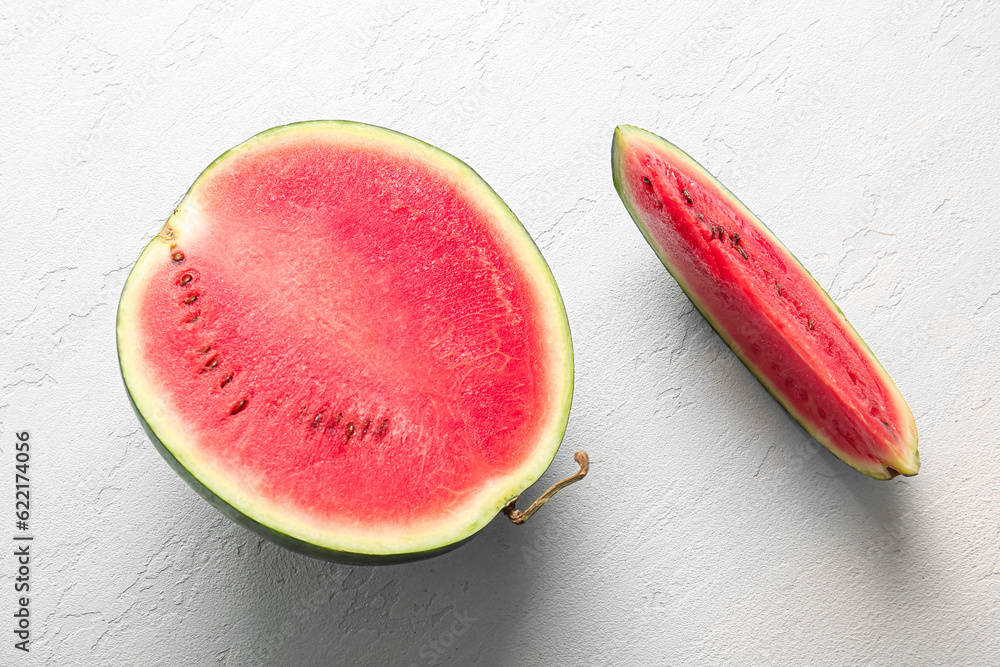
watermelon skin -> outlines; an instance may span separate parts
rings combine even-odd
[[[919,469],[916,428],[911,411],[888,374],[827,293],[754,214],[691,157],[661,137],[634,126],[622,125],[615,130],[612,154],[613,182],[627,210],[652,248],[694,304],[731,349],[764,386],[813,437],[851,467],[877,480],[916,474]]]
[[[568,321],[554,278],[528,234],[494,191],[465,163],[433,146],[385,128],[346,121],[313,121],[269,129],[219,157],[198,178],[160,232],[145,248],[124,286],[117,319],[118,356],[129,399],[150,439],[174,470],[202,496],[233,520],[290,549],[340,563],[382,564],[417,560],[444,553],[466,542],[545,471],[558,448],[567,423],[573,388],[573,356]]]

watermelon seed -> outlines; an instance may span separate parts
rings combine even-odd
[[[207,361],[202,370],[201,373],[214,369],[218,364],[218,355],[215,355]]]
[[[232,381],[234,375],[230,374],[229,374],[221,380],[219,384],[220,388],[224,388],[228,383]]]
[[[371,418],[369,417],[364,420],[360,437],[363,438],[369,429],[371,424]]]
[[[192,316],[192,317],[187,320],[187,323],[192,323],[198,320],[200,316],[200,311],[196,311]]]
[[[346,437],[348,441],[350,440],[353,435],[354,431],[354,424],[349,422],[346,428]]]
[[[685,189],[683,189],[682,192],[683,195],[689,205],[693,204],[693,200],[690,195],[689,192]]]
[[[247,399],[242,399],[233,406],[230,411],[230,415],[235,415],[242,411],[246,407]]]
[[[643,183],[644,183],[647,185],[651,185],[651,182],[649,178],[644,176],[642,179]]]
[[[781,287],[780,282],[776,282],[777,292],[780,297],[781,294]]]
[[[699,213],[698,214],[697,216],[700,221],[704,221],[704,217],[703,214]]]
[[[194,303],[198,298],[198,294],[194,294],[189,296],[183,300],[183,303],[189,305]]]
[[[807,318],[808,329],[811,330],[815,329],[814,328],[814,326],[811,320]]]
[[[184,254],[178,251],[172,254],[171,258],[173,262],[179,264],[183,262],[185,258]]]
[[[384,436],[386,432],[388,427],[389,421],[388,419],[383,419],[380,424],[380,425],[375,434],[375,437],[380,438]]]
[[[205,354],[211,350],[211,345],[207,345],[203,347],[198,349],[197,352],[200,354]]]
[[[735,233],[730,236],[734,245],[740,253],[744,260],[748,259],[745,251],[740,244],[740,235],[737,233]]]
[[[178,283],[180,286],[184,286],[191,282],[193,278],[191,274],[187,273],[182,275]]]
[[[314,428],[318,428],[322,422],[323,416],[323,411],[319,411],[315,416],[313,420],[312,425]]]

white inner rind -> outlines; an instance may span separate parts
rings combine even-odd
[[[221,156],[200,175],[165,226],[173,238],[154,237],[143,251],[124,286],[118,312],[117,333],[121,371],[131,397],[152,431],[175,459],[213,494],[248,517],[277,532],[330,550],[360,554],[385,555],[422,552],[445,547],[467,538],[485,526],[509,502],[537,480],[548,467],[560,445],[567,424],[573,390],[573,360],[571,339],[566,312],[552,273],[526,230],[490,186],[464,162],[426,143],[383,128],[346,121],[310,121],[267,130]],[[484,219],[493,222],[498,238],[517,256],[534,288],[544,329],[548,393],[547,420],[536,433],[535,443],[523,464],[509,473],[483,482],[482,486],[459,511],[429,516],[416,525],[400,526],[317,524],[292,508],[280,507],[259,497],[217,467],[193,444],[198,439],[167,399],[170,393],[155,385],[143,370],[149,366],[143,356],[142,332],[136,327],[146,284],[166,257],[171,243],[196,237],[203,222],[197,197],[213,174],[223,171],[228,160],[263,143],[307,141],[311,136],[343,144],[358,144],[421,159],[481,209]]]

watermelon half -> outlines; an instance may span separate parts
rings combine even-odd
[[[911,411],[883,367],[824,290],[772,233],[730,192],[693,159],[666,140],[639,128],[622,124],[615,130],[612,159],[614,184],[629,213],[667,269],[720,336],[767,389],[810,434],[851,467],[878,480],[917,473],[919,466],[916,428]]]
[[[144,249],[125,284],[118,311],[117,336],[120,365],[128,394],[149,435],[168,462],[205,498],[237,521],[290,548],[334,561],[380,563],[423,558],[454,547],[478,531],[547,469],[563,437],[572,398],[573,356],[567,317],[552,274],[529,235],[495,192],[466,163],[425,143],[386,129],[346,121],[314,121],[269,129],[222,155],[200,175],[159,233]]]

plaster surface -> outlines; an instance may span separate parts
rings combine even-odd
[[[32,641],[29,655],[13,649],[14,552],[0,546],[0,665],[865,665],[997,664],[1000,653],[1000,341],[1000,51],[1000,6],[985,1],[569,3],[263,2],[214,0],[153,3],[32,1],[0,4],[0,202],[0,286],[0,544],[12,544],[14,432],[30,430],[32,445]],[[567,306],[576,349],[576,397],[562,451],[529,497],[573,470],[572,451],[586,448],[593,461],[589,479],[566,490],[522,528],[496,520],[469,544],[436,560],[378,569],[327,564],[287,552],[230,523],[188,488],[154,451],[128,405],[117,367],[113,324],[118,295],[132,263],[200,171],[221,152],[272,125],[313,118],[347,118],[391,127],[441,147],[472,164],[520,217],[551,265]],[[923,468],[917,477],[877,483],[847,468],[808,436],[749,374],[699,315],[644,242],[613,190],[609,159],[612,131],[619,122],[644,126],[689,151],[756,212],[827,288],[892,376],[916,415]]]

